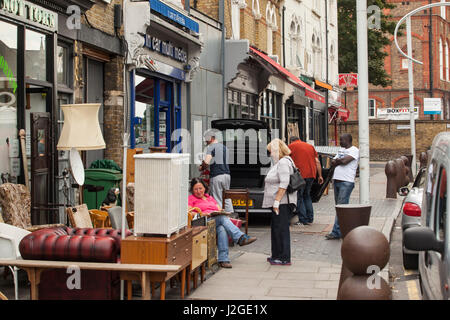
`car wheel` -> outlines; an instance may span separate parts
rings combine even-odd
[[[418,254],[408,254],[404,252],[403,253],[403,265],[405,269],[418,269]]]

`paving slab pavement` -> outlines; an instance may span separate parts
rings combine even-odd
[[[192,292],[186,299],[221,299],[230,300],[238,298],[267,300],[280,299],[285,300],[336,299],[342,262],[340,254],[341,240],[325,240],[324,236],[331,230],[335,217],[335,207],[333,191],[330,187],[328,194],[323,196],[320,202],[313,204],[315,215],[314,223],[309,226],[291,226],[291,244],[292,266],[272,266],[265,260],[271,254],[270,233],[270,225],[249,225],[249,234],[259,239],[252,244],[244,247],[236,246],[230,247],[230,257],[233,269],[222,269],[208,278],[204,284]],[[402,199],[385,199],[386,181],[384,166],[378,164],[371,169],[370,202],[372,206],[371,217],[369,225],[380,231],[389,239],[393,224],[400,210]],[[359,203],[359,183],[358,178],[349,203]],[[385,280],[389,281],[388,266],[379,273]],[[234,288],[236,294],[230,294],[229,288]]]

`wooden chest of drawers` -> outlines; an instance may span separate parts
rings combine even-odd
[[[144,264],[157,264],[180,265],[184,266],[191,263],[192,259],[192,229],[188,228],[173,235],[169,238],[165,237],[142,237],[130,236],[121,241],[121,260],[123,263]]]
[[[207,260],[207,234],[208,232],[207,227],[195,227],[194,232],[192,246],[192,258],[191,271],[199,267],[203,263]]]

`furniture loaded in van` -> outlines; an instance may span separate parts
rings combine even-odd
[[[272,212],[267,208],[262,208],[264,189],[264,179],[271,165],[271,159],[267,152],[267,144],[272,140],[272,134],[269,126],[265,121],[248,119],[222,119],[211,121],[211,128],[222,132],[222,137],[218,137],[219,141],[226,145],[230,152],[229,165],[231,173],[231,189],[248,189],[250,198],[248,212],[251,216],[257,214],[268,215]],[[326,157],[334,157],[339,147],[325,147],[324,152],[318,152],[322,165],[322,174],[325,182],[320,186],[316,179],[312,187],[311,195],[313,202],[318,202],[330,182],[332,175],[332,171],[327,166]],[[237,199],[233,201],[234,211],[241,216],[246,215],[246,201]]]

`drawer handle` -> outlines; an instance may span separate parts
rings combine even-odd
[[[206,237],[206,235],[202,235],[204,236],[201,238],[205,239]]]
[[[173,246],[176,247],[177,243],[175,242],[174,241]]]
[[[172,258],[172,261],[175,261],[176,259],[176,257],[174,255]]]
[[[196,240],[196,243],[199,243],[199,240]]]
[[[185,253],[188,254],[189,253],[189,249],[185,249]]]

